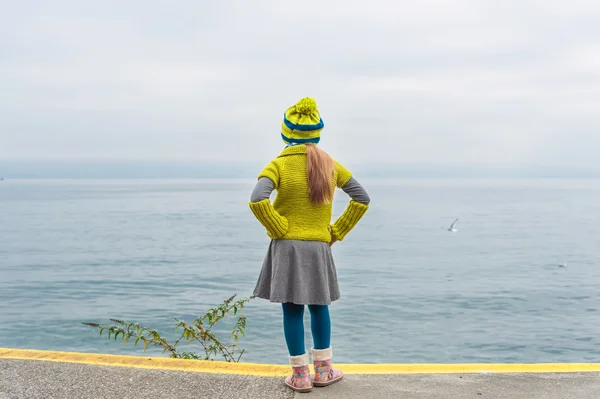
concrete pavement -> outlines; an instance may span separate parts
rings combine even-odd
[[[239,398],[350,398],[453,399],[481,398],[494,399],[565,399],[600,398],[600,372],[566,373],[522,373],[501,374],[493,373],[413,374],[347,375],[342,382],[326,388],[316,388],[309,394],[295,394],[284,385],[281,377],[271,377],[191,372],[170,370],[118,367],[48,361],[7,359],[0,358],[0,399],[100,399],[105,398],[134,399]]]

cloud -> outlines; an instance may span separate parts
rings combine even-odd
[[[354,162],[375,160],[390,162],[532,163],[600,167],[600,162],[591,148],[598,148],[600,93],[600,6],[591,1],[412,1],[395,3],[387,1],[308,1],[293,3],[264,0],[249,2],[239,0],[218,2],[110,1],[94,4],[71,1],[13,3],[0,17],[0,157],[24,159],[52,158],[214,160],[257,160],[274,155],[280,150],[279,127],[283,110],[305,95],[316,97],[326,123],[322,144],[339,158]]]

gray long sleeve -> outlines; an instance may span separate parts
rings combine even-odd
[[[270,198],[271,193],[274,191],[275,187],[273,181],[267,177],[261,177],[258,181],[251,195],[251,202],[259,202],[266,199]]]
[[[370,203],[370,198],[367,192],[357,180],[353,176],[342,188],[343,191],[350,196],[352,200],[367,205]]]
[[[352,200],[367,205],[370,203],[370,198],[367,192],[357,180],[353,176],[342,188],[343,191],[350,196]],[[268,199],[275,188],[272,180],[266,177],[261,177],[258,181],[251,195],[250,202],[259,202],[263,200]]]

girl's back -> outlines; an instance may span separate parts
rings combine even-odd
[[[331,159],[327,153],[312,144],[289,146],[259,174],[259,179],[263,177],[269,178],[274,184],[277,194],[273,206],[276,211],[288,220],[288,231],[279,239],[314,240],[328,242],[332,239],[328,228],[332,215],[333,190],[335,187],[342,188],[352,177],[351,173],[338,162]],[[320,165],[327,163],[326,156],[332,164],[326,166],[325,176],[331,176],[327,186],[319,179]],[[322,203],[314,203],[320,200]]]

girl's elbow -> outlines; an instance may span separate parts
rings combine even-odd
[[[353,197],[354,201],[355,201],[365,205],[369,205],[371,200],[369,195],[366,192],[362,192],[362,193],[354,198]]]
[[[255,193],[253,192],[250,198],[250,202],[252,203],[256,203],[261,201],[265,199],[260,193]]]

